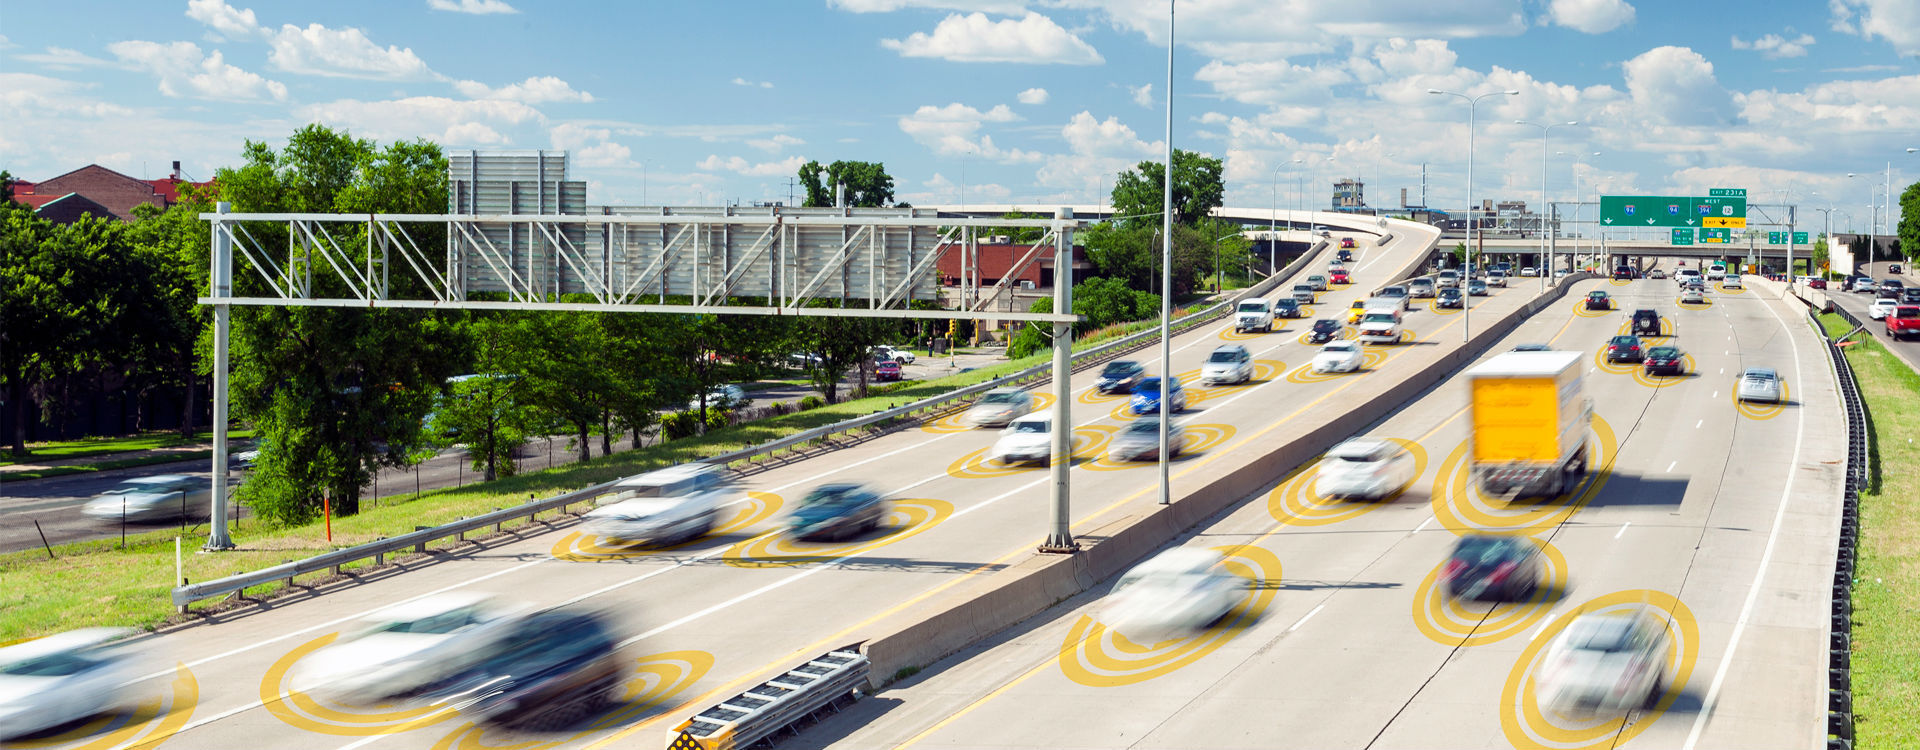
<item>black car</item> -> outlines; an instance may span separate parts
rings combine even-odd
[[[1606,292],[1602,291],[1592,291],[1588,295],[1585,301],[1585,307],[1590,310],[1597,309],[1611,309],[1612,304]]]
[[[1634,271],[1629,267],[1619,267],[1613,270],[1612,278],[1615,280],[1630,280],[1634,278]]]
[[[1644,357],[1644,351],[1640,340],[1637,336],[1629,335],[1618,335],[1611,338],[1606,349],[1606,358],[1608,362],[1629,361],[1642,361]]]
[[[1677,347],[1671,346],[1659,346],[1649,349],[1644,359],[1645,372],[1649,375],[1679,375],[1684,374],[1685,367],[1681,350]]]
[[[1122,393],[1130,393],[1144,375],[1144,368],[1140,363],[1129,360],[1117,360],[1107,364],[1096,381],[1096,388],[1102,394]]]
[[[1280,298],[1273,301],[1275,317],[1292,318],[1299,318],[1304,316],[1298,301],[1291,298]]]
[[[476,666],[428,689],[430,696],[459,706],[464,716],[493,723],[541,728],[558,728],[593,717],[620,699],[626,676],[611,623],[605,616],[590,610],[566,607],[536,612],[513,623],[495,640],[487,644]]]
[[[1347,263],[1352,261],[1354,256],[1351,250],[1341,249],[1336,253],[1336,261],[1342,263]],[[1896,274],[1898,271],[1894,271]]]
[[[1435,303],[1436,308],[1461,309],[1464,305],[1464,298],[1460,290],[1456,288],[1445,288],[1438,291]]]
[[[1895,263],[1897,264],[1889,264],[1887,271],[1888,273],[1897,275],[1903,273],[1902,265]]]
[[[1632,314],[1631,332],[1635,335],[1642,336],[1659,336],[1661,332],[1661,321],[1657,312],[1650,309],[1637,309]]]
[[[1341,330],[1341,326],[1335,319],[1316,319],[1307,335],[1308,341],[1316,344],[1329,342],[1338,336]]]
[[[1920,287],[1906,288],[1902,293],[1901,300],[1901,304],[1920,304]]]
[[[1525,536],[1471,533],[1460,537],[1441,573],[1451,597],[1464,599],[1492,599],[1508,601],[1518,600],[1533,593],[1539,586],[1545,567],[1539,547]]]

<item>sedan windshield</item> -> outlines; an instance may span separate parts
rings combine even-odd
[[[1114,362],[1108,364],[1101,373],[1102,377],[1118,378],[1128,376],[1137,370],[1138,366],[1130,362]]]
[[[1611,344],[1615,346],[1636,346],[1639,342],[1634,336],[1617,336],[1612,339]]]
[[[1230,363],[1238,361],[1239,357],[1238,352],[1230,351],[1216,351],[1211,354],[1209,361],[1215,363]]]
[[[1679,350],[1674,347],[1656,347],[1651,349],[1648,356],[1653,359],[1661,359],[1678,358],[1680,354]]]
[[[1044,433],[1048,432],[1049,426],[1045,421],[1025,421],[1013,423],[1013,432],[1020,433]]]
[[[1252,312],[1257,313],[1266,311],[1266,306],[1264,302],[1242,302],[1237,309],[1241,312]]]
[[[1018,401],[1020,394],[1008,392],[987,393],[981,400],[982,404],[1012,404]]]

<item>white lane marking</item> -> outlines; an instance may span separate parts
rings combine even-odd
[[[1305,615],[1289,627],[1283,634],[1293,632],[1299,628],[1309,619],[1315,615],[1324,608],[1325,604],[1321,604],[1316,606]]]
[[[1704,421],[1703,419],[1696,422],[1696,430],[1702,427]]]
[[[1782,526],[1788,500],[1792,495],[1794,483],[1800,473],[1798,469],[1804,443],[1805,409],[1796,410],[1797,419],[1793,458],[1786,466],[1787,475],[1761,560],[1758,565],[1740,614],[1712,681],[1682,750],[1694,750],[1713,712],[1738,646],[1755,608]],[[1794,375],[1796,382],[1801,378],[1801,359],[1797,339],[1789,329],[1788,339],[1793,351]],[[1763,305],[1783,329],[1790,328],[1771,305]]]
[[[1411,532],[1412,534],[1416,534],[1422,531],[1431,523],[1436,519],[1430,516]]]
[[[1671,473],[1677,464],[1677,460],[1670,464],[1666,472]]]
[[[1551,619],[1543,619],[1540,625],[1535,628],[1529,636],[1529,642],[1536,640],[1551,622]]]
[[[1719,370],[1719,374],[1724,374],[1725,370],[1725,368],[1720,368]]]
[[[1717,390],[1713,392],[1712,397],[1713,398],[1717,399]]]
[[[1631,524],[1631,520],[1623,523],[1619,530],[1614,536],[1616,540],[1620,538]]]

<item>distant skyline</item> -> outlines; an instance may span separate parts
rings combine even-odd
[[[1116,172],[1161,154],[1165,141],[1167,3],[1139,0],[829,0],[825,2],[615,3],[448,0],[282,4],[195,1],[11,5],[0,38],[0,168],[39,181],[94,162],[142,178],[164,177],[174,159],[196,180],[238,163],[246,138],[280,145],[295,128],[316,121],[382,142],[425,137],[449,149],[566,149],[594,204],[787,201],[790,179],[807,159],[884,161],[903,202],[976,203],[1100,203]],[[1177,5],[1173,145],[1224,159],[1230,206],[1300,206],[1304,181],[1313,206],[1324,206],[1337,177],[1364,179],[1370,205],[1397,206],[1402,187],[1417,204],[1423,163],[1431,206],[1466,204],[1467,103],[1427,89],[1476,94],[1512,89],[1518,96],[1489,96],[1478,105],[1474,198],[1540,200],[1541,130],[1513,122],[1557,123],[1547,149],[1550,200],[1609,194],[1703,193],[1709,187],[1747,187],[1752,203],[1797,202],[1809,227],[1831,203],[1836,230],[1863,229],[1891,161],[1896,195],[1919,170],[1920,82],[1920,0],[1719,3],[1627,2],[1623,0],[1353,0],[1215,0]]]

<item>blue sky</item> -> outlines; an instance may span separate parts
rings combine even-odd
[[[807,159],[884,161],[903,201],[931,205],[966,202],[1093,203],[1118,170],[1159,153],[1165,138],[1166,3],[1149,0],[879,0],[600,3],[479,0],[302,3],[134,1],[11,4],[0,22],[0,167],[39,180],[91,163],[156,178],[177,158],[195,179],[236,162],[244,139],[278,141],[313,120],[382,141],[423,136],[449,148],[566,148],[594,203],[708,203],[785,199],[796,167]],[[1519,90],[1478,105],[1475,198],[1540,199],[1541,131],[1512,121],[1579,122],[1553,129],[1546,185],[1551,198],[1747,187],[1754,203],[1794,198],[1806,223],[1831,201],[1839,228],[1866,226],[1872,187],[1892,160],[1896,193],[1919,168],[1920,79],[1920,0],[1731,3],[1606,0],[1217,0],[1180,3],[1175,52],[1174,145],[1226,159],[1229,204],[1264,205],[1295,202],[1296,183],[1362,177],[1372,204],[1396,205],[1403,186],[1417,203],[1423,162],[1432,206],[1465,203],[1466,102],[1424,92]]]

